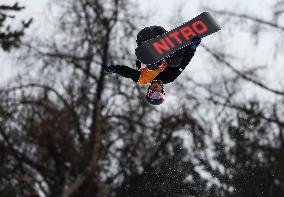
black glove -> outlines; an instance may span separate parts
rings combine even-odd
[[[189,46],[190,46],[190,50],[193,51],[195,51],[197,47],[198,47],[201,42],[201,37],[197,36],[194,36]]]
[[[102,65],[103,68],[106,73],[114,73],[115,69],[115,66],[113,65]]]

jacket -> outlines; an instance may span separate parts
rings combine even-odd
[[[181,49],[175,53],[174,53],[172,57],[166,58],[165,58],[167,62],[172,65],[169,65],[164,68],[160,70],[162,71],[158,73],[157,73],[153,80],[160,80],[165,84],[172,82],[178,77],[189,63],[193,57],[196,50],[192,51],[191,51],[189,47],[184,47],[186,48]],[[114,72],[126,78],[130,78],[135,82],[137,83],[141,81],[142,73],[143,71],[141,67],[141,62],[137,60],[136,65],[139,70],[134,69],[127,66],[121,65],[117,65],[113,67],[115,68]],[[140,83],[139,83],[141,85],[145,85]]]

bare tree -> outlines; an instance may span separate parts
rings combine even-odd
[[[57,29],[50,38],[32,39],[24,44],[25,48],[22,59],[27,72],[14,80],[9,87],[3,88],[0,92],[0,130],[1,168],[7,171],[0,180],[3,185],[9,185],[17,195],[23,195],[40,192],[47,196],[169,196],[174,197],[189,196],[250,196],[265,189],[268,196],[281,196],[283,180],[283,122],[280,115],[283,110],[278,102],[263,103],[260,99],[240,99],[243,88],[250,84],[274,95],[283,100],[283,91],[265,83],[257,74],[263,70],[256,65],[245,70],[239,69],[237,64],[224,52],[208,46],[201,47],[209,55],[208,60],[223,68],[227,68],[228,73],[210,77],[214,80],[204,83],[199,82],[190,76],[184,75],[173,91],[179,98],[179,102],[168,109],[159,109],[149,106],[144,99],[144,90],[126,79],[122,79],[117,76],[106,76],[101,68],[101,64],[121,64],[132,65],[135,61],[133,49],[137,24],[142,18],[131,2],[122,0],[108,1],[92,0],[67,0],[56,3],[60,15],[53,24]],[[247,15],[244,20],[258,21]],[[201,175],[200,169],[210,177],[209,179]],[[256,187],[245,188],[249,184],[254,184]]]
[[[273,87],[275,84],[268,84],[266,79],[260,77],[261,71],[266,72],[263,68],[263,63],[255,61],[255,65],[240,64],[236,57],[239,54],[234,54],[217,47],[211,47],[203,45],[204,52],[207,52],[212,61],[210,63],[216,67],[216,74],[211,76],[211,81],[205,82],[198,82],[192,78],[189,78],[192,84],[187,86],[194,87],[193,93],[187,94],[187,98],[195,98],[204,104],[203,108],[208,108],[215,115],[216,138],[212,138],[212,146],[214,157],[210,158],[208,154],[196,156],[204,167],[212,177],[217,179],[219,195],[224,196],[283,196],[283,170],[282,166],[283,156],[283,119],[278,115],[283,113],[283,108],[280,103],[283,103],[283,88]],[[211,9],[207,8],[218,16],[223,17],[228,21],[235,21],[233,23],[235,30],[243,26],[243,22],[250,22],[245,24],[246,28],[241,29],[248,31],[254,39],[261,39],[259,33],[264,29],[272,34],[283,34],[283,27],[279,21],[274,18],[262,18],[251,15],[247,13],[240,13],[229,11]],[[277,15],[278,19],[281,17],[281,6],[275,10],[270,10]],[[264,93],[270,95],[271,100],[265,100],[261,97]],[[275,54],[281,54],[282,50],[277,50],[279,46],[275,46]],[[256,89],[261,90],[263,94],[254,94]],[[245,60],[250,58],[249,54],[242,58]],[[212,120],[212,116],[205,118],[209,121]],[[230,26],[227,22],[224,30]],[[251,87],[251,91],[247,91],[246,87]],[[283,5],[280,0],[276,5]],[[271,68],[270,65],[265,65],[266,68]],[[259,45],[259,48],[267,47]],[[247,68],[242,70],[240,67]]]

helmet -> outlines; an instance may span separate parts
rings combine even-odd
[[[137,41],[137,46],[138,46],[144,42],[157,37],[158,36],[163,34],[167,32],[163,27],[159,26],[149,26],[151,27],[146,27],[140,31],[137,35],[137,38],[136,43]]]
[[[157,80],[153,80],[147,91],[146,98],[147,102],[153,105],[159,105],[163,103],[165,98],[165,93],[164,89],[163,84],[162,82]],[[150,89],[151,85],[155,82],[158,82],[161,86],[162,87],[162,91],[160,92],[153,90]]]

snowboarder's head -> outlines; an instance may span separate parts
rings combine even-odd
[[[137,35],[137,38],[136,43],[137,41],[137,46],[138,46],[144,42],[154,38],[167,32],[163,27],[159,26],[149,26],[151,27],[146,27],[140,31]]]
[[[165,93],[162,81],[158,80],[153,80],[147,91],[146,95],[146,99],[150,104],[155,105],[159,105],[163,103],[165,98]]]

